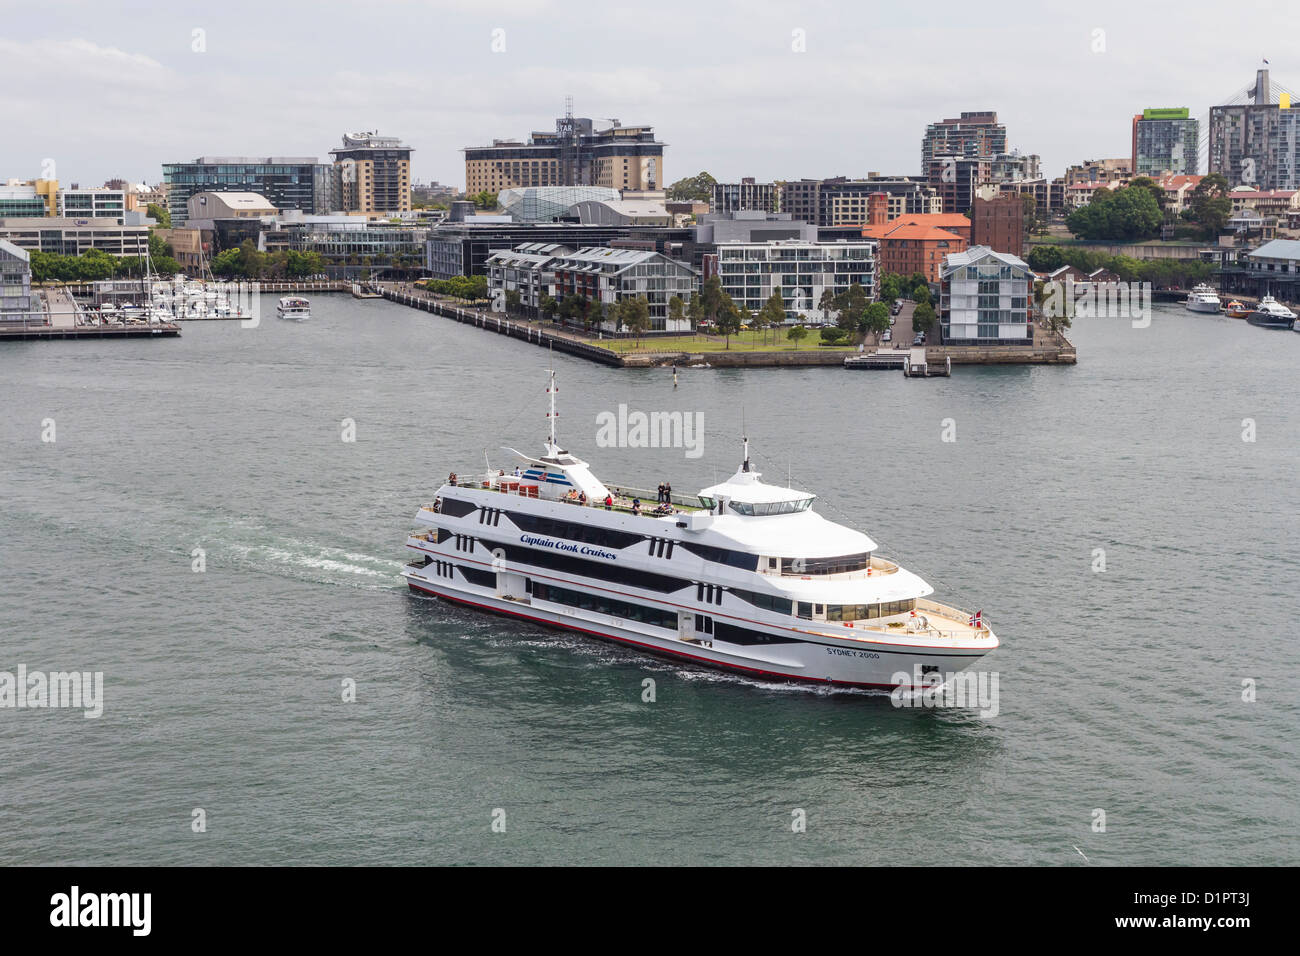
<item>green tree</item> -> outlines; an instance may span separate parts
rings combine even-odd
[[[917,305],[913,313],[912,323],[914,332],[925,332],[932,337],[936,333],[937,315],[932,305],[928,302],[923,302]]]
[[[685,303],[679,296],[673,295],[668,302],[668,318],[674,325],[680,322],[685,316]]]
[[[883,303],[878,302],[868,305],[863,318],[863,331],[879,335],[890,328],[890,309]]]
[[[793,343],[796,350],[798,349],[798,343],[808,335],[808,330],[802,325],[797,325],[788,330],[787,337]]]
[[[722,294],[722,302],[719,312],[714,320],[720,334],[723,334],[726,340],[726,349],[729,350],[729,340],[731,335],[738,334],[741,330],[744,317],[741,310],[725,291]]]
[[[891,303],[903,297],[903,291],[901,277],[893,273],[887,273],[880,278],[880,300],[887,303]]]
[[[1158,234],[1164,218],[1152,190],[1138,186],[1127,186],[1113,190],[1097,189],[1089,203],[1075,210],[1067,216],[1066,225],[1074,235],[1087,240],[1127,241],[1150,238]]]
[[[1222,232],[1231,216],[1232,207],[1229,195],[1230,186],[1225,177],[1217,173],[1212,173],[1205,176],[1193,191],[1189,199],[1189,210],[1191,219],[1205,229],[1208,237]]]
[[[156,220],[161,227],[171,229],[171,219],[169,210],[158,204],[150,202],[147,206],[147,215]]]
[[[668,199],[676,201],[710,201],[712,197],[712,190],[717,181],[707,172],[702,171],[697,175],[681,179],[669,186],[667,191]]]
[[[827,321],[829,318],[829,314],[835,310],[835,294],[831,288],[825,288],[821,294],[818,301],[818,308],[822,314],[822,321]]]
[[[639,344],[642,336],[650,327],[650,310],[648,300],[644,297],[639,297],[624,299],[621,303],[623,324],[634,333]]]
[[[543,314],[546,316],[553,321],[560,306],[556,299],[548,295],[543,294],[540,301],[540,308]]]
[[[869,298],[859,283],[853,282],[846,291],[835,297],[834,304],[837,314],[836,325],[846,330],[853,331],[858,329],[870,303]]]
[[[756,321],[759,327],[765,330],[769,327],[774,328],[780,327],[786,320],[785,306],[781,289],[778,285],[759,311]],[[764,337],[764,343],[767,343],[766,331]]]
[[[1027,263],[1035,272],[1050,273],[1066,264],[1063,252],[1060,246],[1048,245],[1050,246],[1036,246],[1029,251],[1027,258]]]
[[[508,314],[517,314],[521,307],[521,294],[516,290],[511,289],[505,291],[505,301],[506,309]]]
[[[929,305],[932,301],[932,296],[929,287],[928,282],[923,281],[922,283],[915,285],[911,293],[911,297],[913,302],[917,303],[918,307],[921,305]]]

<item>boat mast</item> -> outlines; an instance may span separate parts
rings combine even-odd
[[[556,420],[555,397],[556,389],[555,371],[553,365],[553,345],[552,348],[552,361],[550,370],[550,380],[548,388],[549,400],[550,405],[548,414],[549,426],[549,439],[553,452],[558,450],[556,439]]]
[[[744,414],[744,410],[742,407],[742,433],[743,457],[742,472],[750,472],[750,462],[748,444],[748,439],[745,433]]]

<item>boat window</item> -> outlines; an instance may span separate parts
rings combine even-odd
[[[521,530],[533,533],[604,546],[617,549],[622,549],[645,540],[645,536],[635,533],[603,528],[512,511],[505,511],[506,516]]]
[[[568,574],[572,574],[665,593],[669,593],[688,588],[692,582],[682,579],[632,568],[524,546],[483,540],[483,544],[495,554],[499,550],[506,560],[510,562],[551,569]]]
[[[887,602],[875,604],[828,605],[826,609],[826,619],[832,621],[850,621],[874,619],[909,612],[915,608],[915,599],[903,601]]]
[[[728,507],[735,512],[744,516],[766,516],[788,514],[805,511],[812,505],[813,497],[791,501],[751,503],[732,500],[728,502]]]
[[[812,605],[808,602],[798,602],[797,607],[797,617],[812,620]]]
[[[713,498],[706,496],[699,496],[699,499],[701,506],[710,511],[715,507],[715,502]]]
[[[467,515],[475,511],[477,506],[471,502],[466,501],[454,498],[448,498],[444,497],[440,513],[454,517],[459,517]]]
[[[865,570],[870,564],[870,552],[820,558],[810,558],[802,557],[781,559],[781,569],[783,574],[792,575],[822,575]]]
[[[531,594],[534,599],[561,604],[672,630],[678,630],[678,620],[677,613],[620,600],[559,587],[534,581],[531,586]]]
[[[715,640],[740,645],[746,645],[780,643],[801,643],[799,638],[770,634],[716,620],[713,632]]]
[[[790,599],[737,588],[731,588],[730,592],[756,607],[782,614],[788,615],[792,613],[792,603]]]
[[[710,546],[693,542],[681,541],[680,546],[692,553],[706,560],[750,571],[756,571],[758,566],[758,556],[750,553]]]

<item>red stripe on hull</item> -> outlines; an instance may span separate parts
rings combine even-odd
[[[715,660],[607,634],[570,624],[551,621],[512,611],[481,604],[460,597],[440,593],[420,586],[408,580],[409,589],[486,611],[519,618],[546,626],[575,631],[599,638],[639,648],[648,652],[684,659],[712,668],[737,671],[787,682],[887,690],[893,691],[897,685],[866,683],[801,677],[721,662]]]

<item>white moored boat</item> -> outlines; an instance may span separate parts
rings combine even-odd
[[[1187,309],[1195,312],[1218,313],[1221,307],[1221,301],[1216,291],[1209,285],[1204,282],[1195,286],[1188,294],[1185,304]]]
[[[306,298],[290,296],[279,298],[277,306],[277,315],[282,318],[299,319],[310,319],[310,303]]]
[[[747,439],[743,463],[732,477],[689,498],[674,495],[651,505],[656,493],[603,485],[585,463],[557,445],[554,427],[554,377],[551,373],[551,437],[538,458],[507,449],[521,461],[513,476],[491,470],[481,478],[450,477],[417,515],[418,530],[409,533],[406,544],[418,557],[401,571],[411,590],[552,626],[575,630],[650,652],[757,677],[873,688],[915,687],[969,667],[1000,644],[979,611],[974,614],[927,600],[934,589],[918,576],[876,555],[876,544],[865,534],[826,520],[811,508],[815,495],[764,483],[749,461]]]

